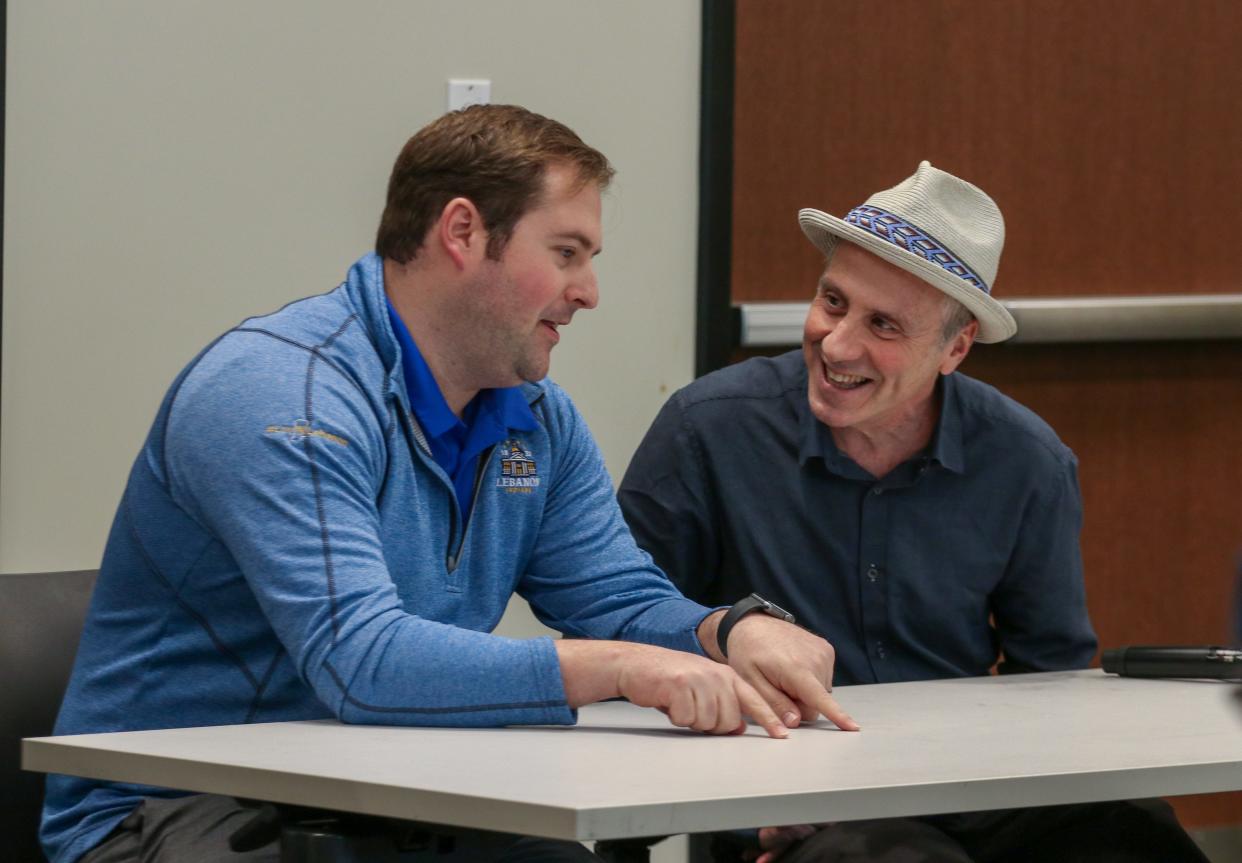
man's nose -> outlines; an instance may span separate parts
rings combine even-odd
[[[598,282],[593,266],[588,266],[585,272],[574,279],[566,293],[567,299],[576,306],[587,309],[594,309],[598,304],[599,297]]]
[[[860,358],[862,351],[862,343],[861,334],[858,330],[859,323],[849,316],[836,320],[832,330],[825,335],[820,344],[820,351],[827,362],[846,362]]]

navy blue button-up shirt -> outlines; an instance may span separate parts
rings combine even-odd
[[[521,390],[517,387],[482,390],[468,403],[459,419],[449,407],[431,371],[400,316],[388,301],[389,318],[400,348],[405,383],[413,416],[425,433],[433,458],[453,482],[459,508],[464,518],[470,511],[474,495],[478,457],[508,436],[509,429],[531,431],[537,427],[537,422]]]
[[[1079,545],[1081,506],[1074,455],[1041,419],[989,386],[957,373],[940,379],[941,414],[933,438],[926,450],[878,480],[837,449],[830,431],[810,414],[801,350],[770,359],[754,359],[706,376],[675,394],[657,418],[633,460],[618,495],[635,537],[687,596],[708,605],[730,604],[754,591],[795,613],[800,623],[831,641],[837,650],[836,683],[845,684],[984,675],[1003,655],[1002,670],[1048,670],[1085,667],[1097,647],[1086,609]]]

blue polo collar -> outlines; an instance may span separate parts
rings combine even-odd
[[[390,301],[386,300],[390,321],[399,346],[406,388],[412,412],[425,433],[431,438],[442,438],[451,431],[464,436],[462,449],[475,454],[504,438],[508,430],[532,431],[537,428],[537,422],[520,387],[502,388],[482,390],[467,406],[460,420],[450,409],[435,378],[404,323]]]

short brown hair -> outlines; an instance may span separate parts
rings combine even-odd
[[[389,181],[386,204],[377,233],[376,250],[381,256],[404,264],[415,258],[428,232],[450,200],[464,196],[478,208],[488,235],[487,257],[498,260],[519,219],[536,204],[543,190],[543,177],[548,164],[564,164],[577,169],[579,184],[595,183],[603,190],[615,172],[603,154],[587,145],[571,130],[562,124],[521,107],[509,105],[476,105],[443,115],[410,138],[398,156]]]

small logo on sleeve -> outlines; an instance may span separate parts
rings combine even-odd
[[[508,493],[530,493],[541,484],[537,471],[537,465],[530,452],[519,439],[507,439],[499,447],[501,474],[496,480],[496,486]]]
[[[345,438],[321,429],[314,428],[304,419],[296,419],[292,425],[270,425],[265,428],[265,434],[287,434],[291,442],[311,437],[317,437],[346,447],[350,444]]]

